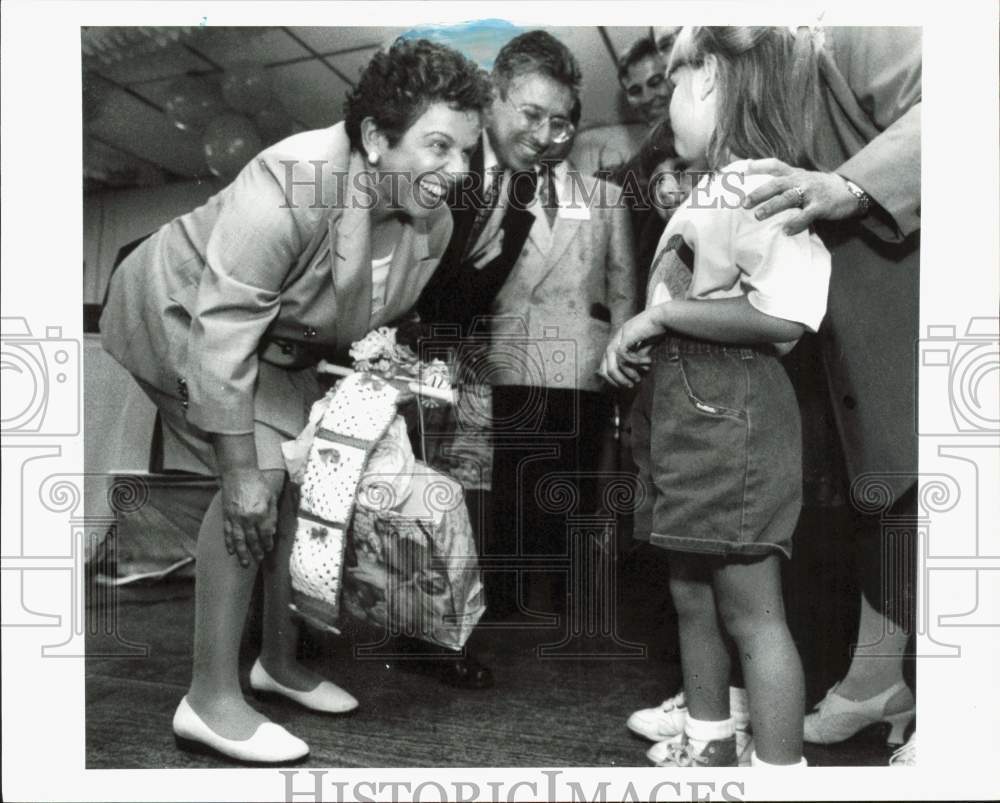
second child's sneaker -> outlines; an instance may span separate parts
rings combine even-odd
[[[651,741],[660,742],[671,740],[684,732],[684,725],[688,711],[683,690],[674,696],[666,700],[659,706],[635,711],[627,721],[627,727],[633,732]],[[749,726],[749,712],[745,689],[730,686],[730,708],[737,731],[746,731]]]
[[[662,742],[673,738],[683,733],[687,712],[684,691],[666,700],[659,706],[635,711],[626,722],[628,728],[638,735],[655,742]]]
[[[738,766],[736,742],[735,736],[706,742],[700,749],[685,737],[677,740],[666,743],[666,757],[656,766],[665,767],[734,767]]]
[[[752,735],[746,730],[737,729],[734,734],[737,759],[737,765],[741,767],[749,767],[751,763],[751,757],[754,745]],[[655,766],[663,766],[670,752],[670,745],[681,740],[681,736],[679,735],[670,739],[659,742],[651,746],[645,754],[650,763]]]

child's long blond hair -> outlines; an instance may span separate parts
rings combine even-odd
[[[811,31],[803,27],[796,33],[785,27],[692,27],[690,37],[679,39],[670,58],[670,69],[681,64],[700,66],[708,54],[717,57],[717,128],[710,141],[707,154],[709,167],[715,170],[734,158],[752,159],[774,157],[794,166],[812,167],[811,151],[816,89],[816,58]]]

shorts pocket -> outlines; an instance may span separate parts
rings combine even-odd
[[[697,411],[710,416],[724,416],[743,421],[747,420],[748,374],[743,358],[729,354],[709,354],[705,355],[677,355],[678,364],[688,400]]]

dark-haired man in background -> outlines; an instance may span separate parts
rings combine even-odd
[[[498,52],[492,72],[494,95],[481,141],[470,161],[470,173],[449,201],[453,211],[454,231],[445,254],[417,304],[420,320],[435,333],[421,348],[438,348],[445,343],[461,353],[459,364],[463,383],[477,387],[480,403],[471,405],[476,415],[451,414],[444,440],[469,439],[486,443],[490,421],[490,394],[481,377],[474,374],[489,341],[489,326],[476,328],[477,319],[483,322],[522,252],[536,218],[531,210],[537,194],[539,163],[552,145],[570,141],[574,129],[570,116],[579,93],[580,71],[573,54],[549,33],[538,30],[516,36]],[[488,612],[495,615],[514,606],[512,572],[488,571],[507,548],[494,542],[487,481],[474,488],[464,479],[470,475],[489,476],[489,456],[484,456],[482,465],[453,472],[462,479],[484,562]],[[463,657],[409,662],[403,666],[431,671],[447,683],[476,689],[493,684],[490,671],[468,653]],[[433,434],[442,435],[440,422]]]

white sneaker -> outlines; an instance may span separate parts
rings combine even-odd
[[[687,709],[683,690],[673,697],[664,701],[660,706],[636,711],[627,720],[627,727],[638,735],[657,743],[670,740],[684,732],[684,725],[687,715]],[[747,731],[749,724],[748,706],[745,689],[730,687],[730,709],[738,731]]]
[[[683,690],[672,697],[663,701],[660,706],[636,711],[627,720],[627,727],[636,734],[654,742],[663,743],[683,733],[684,725],[687,715],[687,710]]]
[[[916,766],[916,733],[915,730],[904,745],[894,751],[889,761],[889,766],[896,767],[911,767]]]
[[[652,745],[646,753],[646,757],[652,765],[661,767],[666,765],[674,748],[671,746],[682,740],[683,733]],[[735,733],[737,761],[739,767],[747,767],[751,765],[751,757],[754,747],[752,735],[745,729],[737,729]]]

